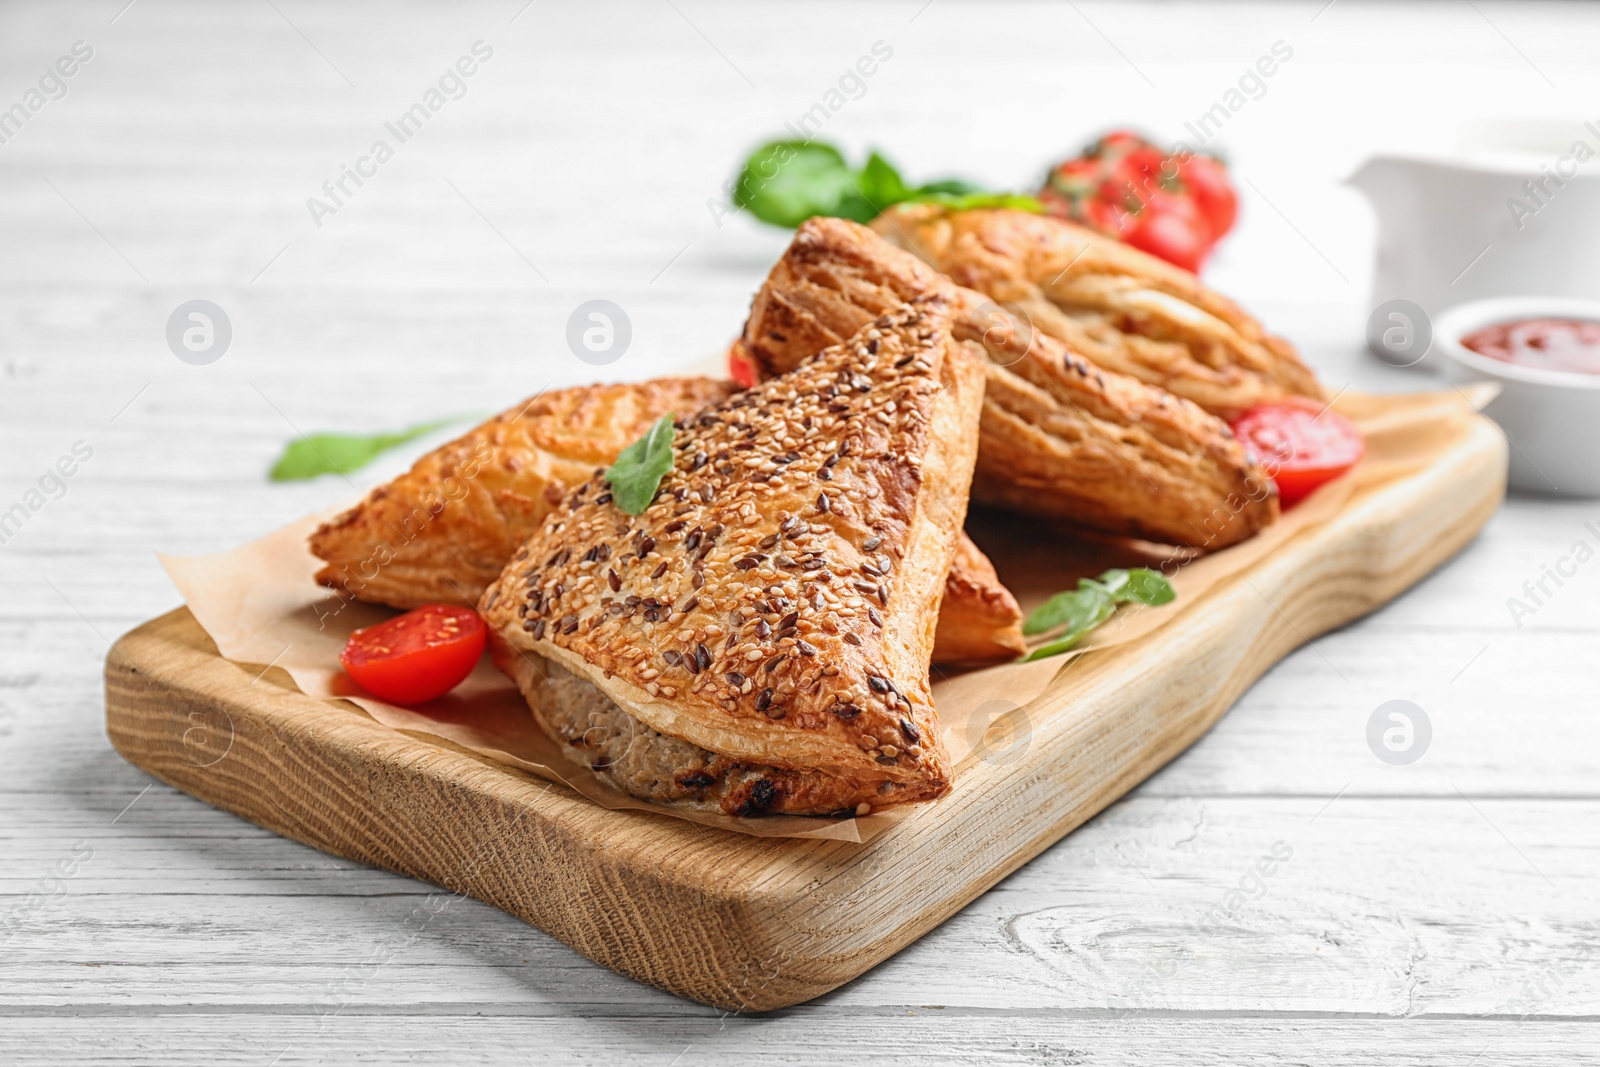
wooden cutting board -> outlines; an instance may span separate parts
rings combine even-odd
[[[1241,575],[1210,590],[1167,625],[1140,640],[1088,654],[1009,722],[1010,736],[959,769],[954,791],[865,844],[748,837],[643,812],[604,810],[568,789],[435,740],[423,740],[382,726],[351,705],[317,701],[296,691],[284,673],[225,661],[185,608],[147,623],[119,639],[106,665],[108,734],[124,758],[178,789],[326,852],[410,875],[493,904],[551,933],[606,967],[687,997],[732,1010],[765,1010],[800,1003],[851,980],[921,936],[1143,780],[1194,742],[1272,665],[1300,644],[1383,605],[1459,550],[1485,523],[1503,496],[1507,447],[1493,424],[1465,413],[1461,439],[1427,469],[1355,494],[1334,519],[1303,531]]]

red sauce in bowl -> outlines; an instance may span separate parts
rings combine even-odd
[[[1494,324],[1480,329],[1460,339],[1463,346],[1486,357],[1529,368],[1573,373],[1600,374],[1600,321],[1553,318],[1537,318]]]

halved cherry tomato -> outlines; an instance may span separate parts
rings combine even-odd
[[[727,357],[729,378],[742,389],[752,388],[759,380],[754,364],[744,353],[740,345],[736,343],[728,349]]]
[[[1298,503],[1313,490],[1351,469],[1365,454],[1364,440],[1353,424],[1321,402],[1307,398],[1296,398],[1261,404],[1245,412],[1232,425],[1235,436],[1252,452],[1278,485],[1281,505],[1286,508]]]
[[[486,642],[486,625],[474,610],[460,606],[428,604],[376,625],[354,631],[339,658],[349,676],[374,695],[397,704],[407,705],[425,702],[448,692],[472,673]]]

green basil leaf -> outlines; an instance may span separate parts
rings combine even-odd
[[[926,183],[912,191],[914,196],[922,196],[934,194],[967,195],[987,192],[980,185],[960,179],[945,179],[937,181]]]
[[[673,443],[675,414],[669,413],[655,422],[645,436],[626,447],[605,474],[610,483],[613,500],[621,510],[632,515],[642,514],[654,499],[662,479],[674,464]]]
[[[1176,591],[1168,580],[1158,572],[1147,568],[1136,568],[1128,572],[1128,579],[1126,591],[1119,599],[1136,601],[1149,606],[1159,606],[1173,601],[1176,597]]]
[[[840,203],[851,191],[854,178],[842,154],[832,146],[822,142],[778,141],[763,146],[750,156],[735,184],[733,201],[762,221],[779,227],[794,228],[813,216],[836,214]]]
[[[871,201],[853,188],[846,191],[829,214],[834,217],[847,219],[864,224],[870,223],[879,216],[887,205]]]
[[[1129,600],[1128,588],[1131,577],[1131,572],[1121,568],[1104,571],[1096,580],[1114,600],[1120,603]]]
[[[306,480],[327,473],[348,474],[365,466],[383,452],[461,420],[460,416],[414,426],[400,432],[364,436],[333,433],[316,433],[304,436],[288,444],[269,472],[269,478],[274,481]]]
[[[875,151],[870,154],[866,163],[856,178],[856,191],[869,203],[877,205],[880,210],[908,198],[911,194],[898,171],[882,156]]]
[[[859,171],[851,169],[839,149],[825,142],[785,140],[765,144],[747,159],[734,186],[733,201],[760,220],[776,226],[794,228],[813,216],[824,215],[868,223],[893,204],[910,201],[937,203],[956,210],[990,207],[1009,207],[1038,213],[1044,209],[1034,197],[985,191],[981,186],[959,179],[946,179],[911,188],[893,165],[879,153],[873,151]]]
[[[1091,583],[1079,593],[1089,593],[1088,601],[1089,607],[1088,613],[1073,620],[1062,636],[1052,642],[1032,651],[1026,659],[1031,661],[1062,653],[1073,648],[1088,634],[1112,617],[1116,609],[1116,603],[1099,588]]]
[[[1078,589],[1057,594],[1033,612],[1023,624],[1024,635],[1034,635],[1047,632],[1063,625],[1073,628],[1099,615],[1108,607],[1114,610],[1115,603],[1102,586],[1090,579],[1080,579]]]
[[[1078,589],[1057,594],[1030,615],[1022,627],[1025,635],[1045,633],[1063,625],[1067,628],[1058,638],[1032,651],[1025,660],[1032,661],[1063,653],[1072,649],[1088,634],[1112,617],[1119,603],[1135,602],[1152,606],[1170,603],[1177,595],[1169,581],[1157,572],[1148,568],[1117,569],[1107,570],[1096,579],[1079,579]]]

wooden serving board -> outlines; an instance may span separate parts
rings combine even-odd
[[[1492,423],[1468,415],[1460,439],[1429,468],[1355,494],[1334,519],[1302,531],[1244,573],[1213,588],[1165,626],[1136,641],[1088,654],[1025,710],[1027,743],[960,767],[954,791],[864,844],[750,837],[643,812],[606,810],[564,787],[436,741],[395,732],[351,705],[318,701],[299,693],[282,673],[225,661],[185,608],[152,621],[122,637],[106,660],[107,716],[110,740],[129,761],[187,793],[321,850],[410,875],[486,901],[547,931],[606,967],[687,997],[733,1010],[766,1010],[806,1001],[851,980],[921,936],[1136,785],[1195,741],[1275,662],[1301,644],[1372,610],[1400,593],[1467,544],[1498,506],[1504,491],[1506,445]]]

